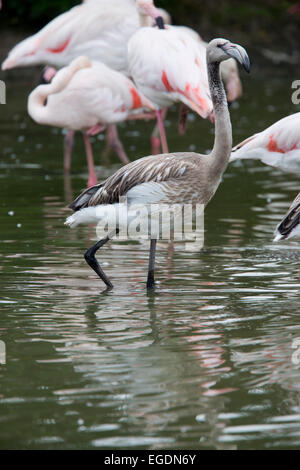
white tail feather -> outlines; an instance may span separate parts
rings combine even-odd
[[[73,228],[80,224],[97,223],[99,220],[99,215],[98,217],[96,211],[95,207],[90,207],[82,209],[80,211],[76,212],[65,220],[65,225],[69,226]]]
[[[97,223],[103,221],[114,226],[116,225],[116,220],[119,221],[119,216],[125,209],[127,215],[127,204],[120,204],[101,205],[84,208],[74,213],[74,214],[67,218],[65,224],[73,228],[80,224],[84,224]],[[127,225],[127,216],[124,221]]]

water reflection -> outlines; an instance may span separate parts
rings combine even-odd
[[[17,89],[14,116],[9,118],[17,134],[25,137],[16,141],[4,117],[0,118],[1,128],[5,130],[1,163],[0,252],[0,337],[7,345],[7,364],[0,367],[0,448],[105,448],[190,449],[299,448],[300,407],[299,398],[300,379],[299,366],[292,363],[293,341],[300,337],[299,321],[300,249],[297,240],[273,245],[273,230],[299,189],[297,176],[289,176],[256,162],[238,162],[228,168],[220,189],[206,211],[204,249],[197,253],[183,250],[181,244],[160,243],[157,259],[158,289],[148,296],[145,286],[148,258],[148,243],[114,242],[104,247],[101,256],[105,269],[116,285],[113,291],[103,293],[103,285],[85,263],[82,255],[96,235],[93,226],[70,231],[62,224],[68,213],[67,206],[85,185],[84,161],[79,148],[75,153],[73,174],[69,178],[61,175],[60,158],[61,142],[56,134],[34,126],[19,107]],[[254,99],[261,83],[250,89],[247,100],[231,111],[234,125],[235,140],[239,141],[290,111],[282,91],[282,82],[273,81],[267,88],[261,88],[261,100]],[[190,120],[186,138],[176,136],[177,115],[171,111],[169,132],[175,149],[182,150],[190,144],[201,150],[210,148],[212,135],[204,121]],[[127,149],[145,143],[145,148],[130,150],[132,159],[147,153],[148,139],[140,139],[149,130],[141,125],[138,142],[133,127],[120,129]],[[116,165],[102,160],[97,169],[103,179],[115,170]],[[282,106],[276,110],[268,108],[270,94]]]

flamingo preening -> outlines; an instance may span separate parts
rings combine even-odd
[[[220,75],[220,63],[230,57],[237,59],[248,72],[250,68],[250,61],[244,48],[225,39],[215,39],[209,43],[206,51],[208,77],[215,118],[215,138],[213,150],[209,155],[202,155],[188,152],[184,153],[167,154],[145,157],[124,166],[102,183],[91,188],[82,193],[70,206],[74,212],[66,221],[66,225],[73,227],[83,223],[96,223],[117,213],[126,212],[125,207],[140,204],[146,205],[157,204],[202,204],[206,206],[216,191],[229,161],[232,145],[232,131],[226,96]],[[103,239],[98,242],[85,253],[85,259],[90,266],[109,288],[113,287],[111,282],[104,273],[95,257],[96,252],[118,232],[122,223],[128,226],[128,218],[120,217],[118,226]],[[147,286],[150,290],[155,287],[154,272],[156,245],[157,238],[152,235],[151,240]],[[126,203],[119,198],[126,198]]]
[[[51,83],[40,85],[31,93],[28,99],[28,113],[37,123],[66,128],[72,131],[81,130],[84,136],[89,172],[88,187],[97,183],[91,146],[89,140],[89,135],[99,133],[105,126],[136,117],[135,112],[144,108],[154,112],[154,108],[150,101],[141,94],[130,79],[99,62],[91,61],[85,56],[76,59],[68,66],[61,69],[54,77]],[[70,156],[65,161],[65,168],[70,165]]]
[[[188,34],[183,31],[172,26],[163,27],[159,11],[155,7],[152,0],[137,0],[137,5],[142,16],[148,15],[155,19],[160,28],[144,27],[140,28],[131,38],[128,43],[128,67],[130,75],[140,90],[157,106],[157,119],[161,137],[163,152],[168,153],[168,147],[162,117],[162,109],[176,102],[182,102],[204,118],[208,118],[212,112],[212,107],[207,76],[205,48],[201,50],[198,43]]]
[[[128,63],[129,71],[138,87],[151,101],[157,105],[157,114],[158,128],[164,153],[169,151],[163,123],[164,111],[171,103],[181,102],[179,132],[184,132],[188,107],[192,109],[204,118],[211,117],[212,106],[209,94],[206,66],[206,51],[207,43],[203,41],[199,34],[192,29],[184,26],[165,26],[161,16],[163,15],[168,22],[167,12],[162,12],[154,6],[153,0],[136,0],[140,12],[142,25],[147,26],[150,18],[157,23],[160,29],[142,28],[133,35],[128,44]],[[236,61],[231,58],[221,64],[221,74],[226,86],[228,103],[231,103],[240,97],[243,92]],[[157,154],[160,144],[156,128],[152,135],[153,152]]]
[[[134,0],[90,0],[71,9],[55,18],[38,32],[17,44],[9,53],[7,58],[2,64],[2,70],[7,70],[12,68],[42,64],[52,65],[56,67],[62,67],[67,65],[78,56],[87,56],[92,60],[100,61],[114,70],[127,74],[127,44],[130,37],[140,26],[139,17]]]
[[[140,6],[143,24],[149,24],[162,16],[166,22],[171,22],[168,13],[160,9],[155,10],[152,1],[146,0],[92,0],[86,1],[54,19],[37,33],[21,42],[12,49],[2,65],[2,69],[6,70],[11,68],[39,64],[51,64],[56,67],[68,65],[77,55],[86,55],[92,60],[101,61],[110,67],[128,75],[127,50],[127,44],[130,38],[140,27],[141,20],[136,5]],[[109,144],[116,152],[123,163],[129,162],[118,136],[116,126],[112,125],[107,128],[107,136]],[[65,161],[70,158],[74,142],[74,132],[70,131],[65,136]],[[205,61],[205,50],[199,39],[200,50],[197,58],[191,58],[201,64],[205,76],[206,72]],[[168,151],[160,108],[157,113],[163,142],[164,151]],[[180,91],[179,101],[184,101],[184,94],[191,95],[189,90]],[[160,144],[155,131],[153,141],[159,149]],[[196,105],[192,103],[195,99],[195,93],[189,105],[194,110]],[[166,76],[165,84],[169,87],[169,77]],[[169,103],[174,101],[176,93],[172,93],[172,98]],[[198,40],[199,36],[194,31],[194,39]],[[209,89],[206,77],[204,88]],[[204,101],[209,101],[208,97],[204,95]],[[182,32],[190,29],[181,27]],[[197,105],[199,110],[199,99]],[[192,75],[196,74],[192,70]],[[198,95],[197,86],[195,88]]]
[[[60,68],[67,65],[78,56],[86,55],[92,60],[102,62],[112,69],[128,75],[127,66],[127,44],[130,37],[140,26],[140,20],[135,4],[135,0],[86,0],[85,2],[56,17],[38,32],[22,41],[11,50],[2,65],[2,70],[7,70],[11,68],[45,64]],[[109,145],[114,149],[123,163],[129,162],[118,136],[116,125],[110,125],[107,130],[107,137]],[[66,135],[64,144],[65,152],[65,160],[69,160],[74,143],[74,132],[69,130]]]
[[[238,66],[236,60],[230,57],[229,59],[221,63],[220,67],[222,80],[224,81],[227,97],[228,103],[230,104],[235,101],[242,96],[242,85],[239,74]],[[185,32],[193,37],[193,39],[199,43],[201,50],[203,47],[207,47],[208,43],[204,41],[198,32],[191,28],[186,26],[175,26],[175,28]],[[172,24],[171,16],[165,10],[158,9],[163,19],[165,24]]]
[[[162,18],[164,24],[167,25],[171,25],[172,23],[171,15],[165,10],[161,8],[157,8],[157,12],[160,18]],[[143,26],[156,26],[156,20],[150,16],[146,15],[143,19]]]
[[[259,160],[268,165],[287,171],[295,171],[300,172],[300,112],[288,116],[278,121],[263,131],[248,138],[233,148],[230,160],[230,162],[240,159],[254,159]]]
[[[230,105],[242,96],[243,91],[236,59],[230,58],[220,64],[221,77],[224,82],[226,90],[228,103]],[[198,32],[191,28],[186,26],[175,26],[174,29],[179,30],[189,35],[199,44],[200,52],[203,55],[208,43],[204,41]],[[179,121],[179,133],[184,134],[186,125],[186,121],[189,107],[182,103],[180,104]],[[164,25],[171,25],[172,23],[171,15],[167,11],[158,8],[155,13],[162,18]],[[152,147],[155,153],[159,153],[158,150],[160,147],[160,141],[158,137],[158,129],[155,128],[152,135]],[[156,23],[152,18],[154,15],[151,16],[143,15],[141,22],[146,26],[150,26]]]

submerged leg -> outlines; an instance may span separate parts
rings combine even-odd
[[[88,182],[88,187],[96,186],[97,182],[97,178],[95,170],[93,155],[92,151],[92,147],[90,142],[89,137],[87,134],[83,134],[84,142],[85,144],[86,154],[88,166],[89,177]]]
[[[64,138],[64,170],[67,174],[68,173],[70,172],[71,164],[72,153],[74,145],[74,139],[75,131],[71,130],[68,130]]]
[[[180,136],[185,134],[187,119],[189,111],[189,109],[185,104],[181,103],[180,105],[179,114],[179,127],[178,127]]]
[[[109,145],[115,152],[118,156],[123,164],[128,164],[129,160],[127,156],[121,141],[120,142],[116,125],[109,125],[107,129],[107,137]]]
[[[111,289],[114,287],[103,271],[95,257],[96,252],[110,240],[114,235],[118,233],[118,230],[111,233],[105,238],[96,243],[96,244],[86,251],[85,255],[84,256],[86,261],[89,265],[96,273],[106,285],[106,286]]]
[[[154,271],[155,269],[155,260],[156,248],[157,240],[155,239],[151,239],[150,244],[149,264],[148,272],[147,285],[147,289],[154,289],[155,287]]]

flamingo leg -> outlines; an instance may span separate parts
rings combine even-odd
[[[97,184],[97,178],[95,170],[93,155],[92,148],[89,137],[88,135],[84,133],[83,136],[85,145],[87,161],[88,165],[89,178],[88,181],[88,188]]]
[[[167,140],[164,125],[164,112],[161,110],[157,110],[156,113],[158,127],[161,140],[161,142],[163,153],[169,153]]]
[[[147,285],[147,289],[154,289],[155,287],[154,271],[155,269],[155,260],[156,248],[157,240],[155,239],[151,239],[150,244],[149,264],[148,272]]]
[[[156,155],[160,154],[161,143],[160,138],[152,135],[151,138],[151,151],[152,155]]]
[[[71,165],[72,153],[74,145],[74,141],[75,131],[71,130],[68,130],[66,136],[65,134],[64,143],[64,171],[67,173],[71,172],[70,171]]]
[[[151,135],[150,141],[151,143],[152,155],[155,155],[160,154],[161,150],[161,141],[159,135],[159,130],[157,122],[156,124]]]
[[[111,147],[119,157],[122,163],[124,164],[128,164],[129,160],[126,154],[123,146],[119,138],[117,129],[116,125],[109,125],[107,128],[107,136],[109,147]]]
[[[84,256],[86,261],[89,265],[106,285],[109,289],[110,289],[114,288],[111,282],[105,274],[95,257],[96,252],[110,240],[114,235],[118,234],[119,230],[117,229],[109,234],[106,238],[102,239],[89,249],[86,252]]]
[[[180,136],[185,134],[187,119],[189,111],[189,108],[184,104],[180,104],[179,115],[179,124],[178,126]]]
[[[105,130],[105,126],[101,124],[98,124],[94,126],[87,131],[87,135],[92,136],[94,136],[98,134],[104,130]]]
[[[156,119],[156,114],[155,112],[149,113],[151,112],[146,112],[148,113],[131,114],[126,117],[126,120],[143,120],[147,121],[149,120]]]

